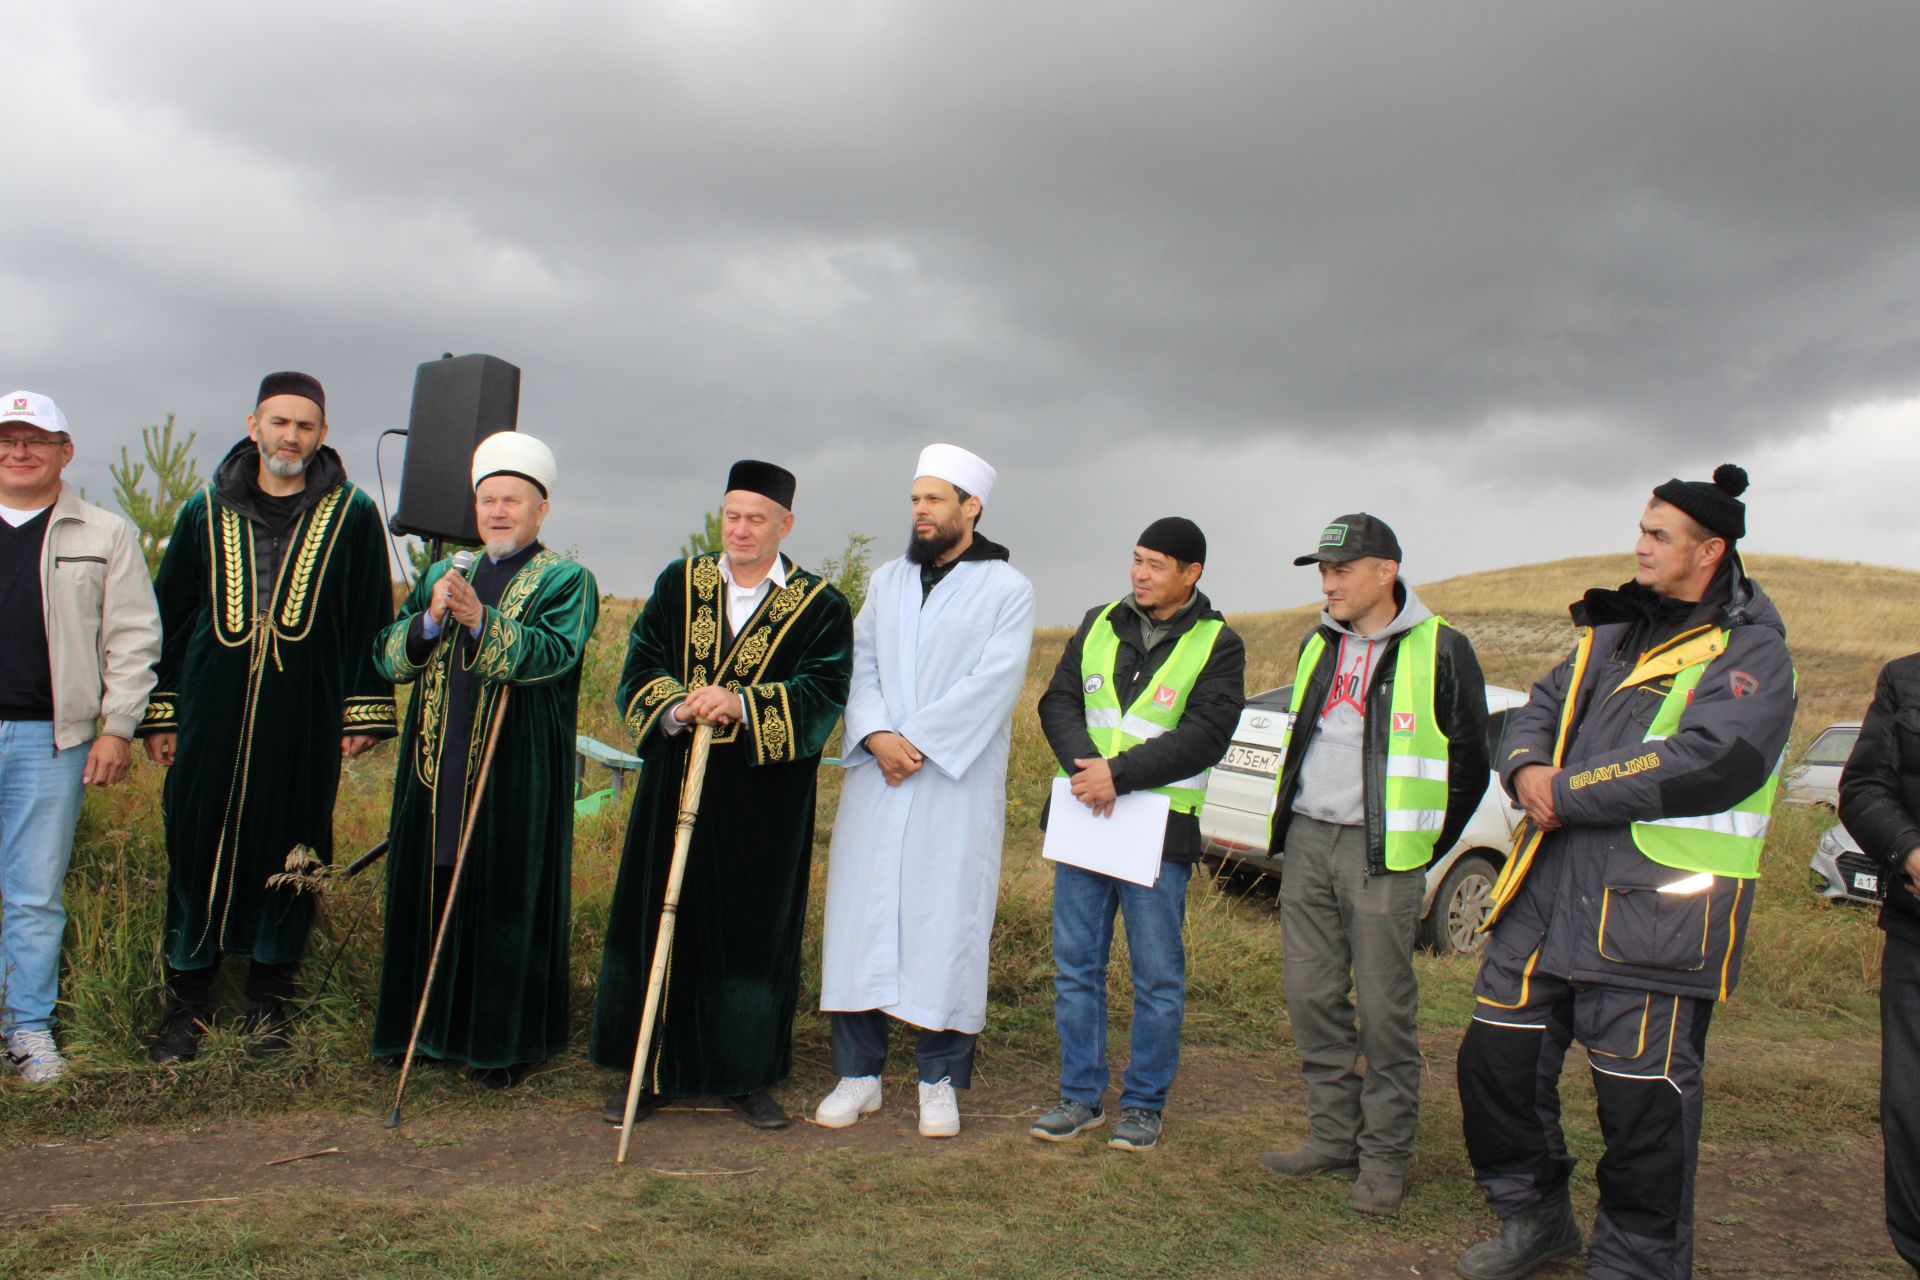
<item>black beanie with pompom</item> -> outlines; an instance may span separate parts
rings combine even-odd
[[[1714,469],[1712,482],[1671,479],[1653,489],[1653,496],[1685,512],[1709,531],[1732,542],[1745,536],[1745,506],[1739,497],[1748,489],[1749,479],[1743,468],[1726,462]]]

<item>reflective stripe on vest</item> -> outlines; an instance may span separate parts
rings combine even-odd
[[[1676,869],[1746,879],[1757,878],[1761,853],[1780,781],[1785,751],[1771,775],[1757,791],[1726,811],[1713,814],[1661,819],[1630,824],[1635,846],[1650,860]],[[1722,629],[1717,644],[1706,650],[1698,660],[1678,672],[1644,738],[1646,742],[1662,741],[1675,732],[1709,664],[1728,648],[1729,634]]]
[[[1433,615],[1400,636],[1396,651],[1384,803],[1384,862],[1389,870],[1412,870],[1431,862],[1446,817],[1451,745],[1435,714],[1437,638],[1445,619]],[[1316,630],[1303,648],[1297,667],[1282,748],[1282,769],[1276,772],[1276,790],[1310,679],[1327,647],[1324,633]]]
[[[1202,619],[1179,638],[1166,660],[1147,682],[1131,707],[1122,710],[1113,684],[1120,639],[1107,618],[1122,601],[1107,605],[1094,621],[1083,644],[1081,673],[1085,721],[1089,735],[1103,757],[1110,758],[1177,727],[1196,681],[1206,665],[1223,624],[1219,619]],[[1167,795],[1174,812],[1197,813],[1204,802],[1209,769],[1196,775],[1148,790]]]

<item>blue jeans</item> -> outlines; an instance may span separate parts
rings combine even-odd
[[[82,777],[91,744],[85,743],[55,753],[51,721],[0,721],[0,998],[5,1001],[0,1023],[7,1030],[47,1030],[52,1024],[57,985],[59,951],[66,918],[61,895],[84,791]]]
[[[1120,1106],[1162,1111],[1178,1066],[1185,989],[1182,927],[1191,865],[1163,860],[1154,886],[1146,887],[1060,863],[1055,864],[1052,941],[1056,968],[1055,1018],[1062,1056],[1061,1095],[1097,1108],[1111,1079],[1107,1058],[1107,974],[1116,910],[1124,917],[1134,992],[1130,1056],[1123,1078]]]

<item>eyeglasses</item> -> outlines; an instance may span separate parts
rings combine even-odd
[[[0,439],[0,454],[10,453],[17,449],[25,449],[34,453],[45,453],[56,449],[67,443],[67,439],[63,437],[8,437]]]

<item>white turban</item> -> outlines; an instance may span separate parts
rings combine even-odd
[[[472,480],[475,487],[488,476],[503,473],[519,475],[535,483],[546,496],[550,496],[557,476],[557,466],[551,450],[540,440],[517,431],[509,430],[495,433],[481,442],[474,452],[472,463]]]
[[[980,499],[983,507],[987,502],[997,478],[996,470],[983,459],[965,449],[950,444],[936,443],[924,448],[919,456],[915,477],[930,476],[944,480]]]

